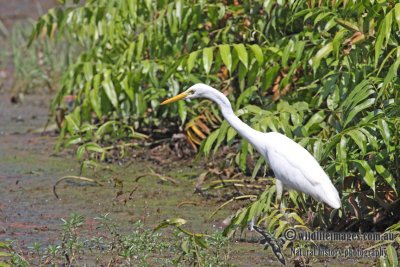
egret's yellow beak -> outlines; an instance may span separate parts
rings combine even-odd
[[[162,105],[169,104],[183,99],[187,97],[189,94],[190,93],[184,92],[182,93],[177,95],[164,101],[159,105]]]

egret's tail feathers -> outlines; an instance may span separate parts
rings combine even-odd
[[[322,200],[324,202],[334,209],[339,209],[341,206],[341,200],[339,196],[338,192],[332,183],[331,186],[327,189],[329,190],[324,190],[325,192],[324,196]]]

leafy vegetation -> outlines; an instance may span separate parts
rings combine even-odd
[[[87,264],[102,265],[135,266],[186,266],[190,265],[203,266],[227,266],[229,258],[229,246],[226,239],[219,233],[208,236],[205,241],[201,241],[201,247],[191,239],[192,235],[187,232],[176,231],[172,237],[165,237],[160,233],[147,228],[140,220],[134,223],[128,233],[119,227],[116,222],[107,214],[94,219],[97,224],[95,232],[88,236],[87,222],[83,216],[72,213],[67,219],[63,219],[59,239],[46,247],[39,243],[32,244],[28,249],[28,253],[20,248],[18,243],[9,241],[0,243],[0,266],[35,266],[62,265],[69,266]],[[175,257],[176,253],[180,257]]]
[[[72,62],[79,49],[73,42],[68,42],[64,36],[59,42],[46,38],[46,34],[43,30],[39,35],[35,43],[28,47],[30,35],[34,26],[34,22],[28,19],[27,21],[19,22],[14,25],[11,30],[7,31],[3,24],[4,30],[1,26],[4,40],[1,40],[4,46],[0,54],[0,64],[4,67],[9,66],[13,66],[14,81],[10,88],[14,96],[20,94],[31,93],[39,90],[47,89],[47,92],[55,92],[59,87],[59,81],[62,74],[67,68],[70,62]]]
[[[189,103],[182,102],[166,107],[159,107],[160,100],[173,95],[199,81],[215,86],[228,95],[238,116],[259,131],[275,131],[283,133],[307,148],[321,163],[341,193],[343,208],[335,211],[328,210],[313,200],[293,192],[289,194],[287,206],[301,216],[311,208],[313,215],[308,225],[339,230],[383,230],[398,221],[399,195],[399,140],[399,88],[398,69],[400,62],[399,38],[400,22],[400,4],[395,1],[276,1],[272,0],[233,2],[189,1],[87,0],[83,6],[68,4],[63,8],[53,9],[39,20],[32,36],[32,40],[45,30],[48,35],[68,35],[87,48],[69,68],[63,77],[60,90],[52,103],[52,112],[64,107],[63,98],[68,95],[77,96],[73,108],[61,123],[60,145],[79,144],[78,156],[83,156],[85,151],[92,155],[108,153],[105,147],[118,141],[131,142],[132,138],[145,138],[137,131],[156,139],[181,130],[186,121],[191,121],[186,127],[189,141],[195,147],[201,142],[200,153],[208,156],[224,145],[236,146],[237,153],[230,163],[244,172],[248,172],[248,165],[254,165],[253,177],[262,174],[261,167],[264,163],[245,140],[241,140],[226,122],[218,123],[221,119],[217,109],[208,107],[209,101]],[[271,186],[260,198],[238,213],[231,226],[239,225],[243,228],[252,214],[259,215],[260,221],[274,209],[270,200],[274,192]],[[287,217],[277,218],[271,231],[282,231],[289,223]]]

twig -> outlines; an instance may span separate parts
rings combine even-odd
[[[93,179],[84,177],[76,176],[63,176],[65,177],[61,177],[54,185],[53,188],[53,192],[56,198],[59,199],[60,199],[56,191],[56,186],[62,181],[67,179],[82,180],[80,181],[90,182],[94,183],[100,186],[103,186],[103,184]]]

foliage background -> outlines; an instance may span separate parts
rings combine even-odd
[[[399,221],[398,175],[399,133],[398,67],[400,63],[399,37],[400,27],[400,4],[395,1],[364,0],[360,1],[284,1],[190,1],[88,0],[83,5],[67,2],[63,7],[51,10],[39,20],[32,35],[32,40],[44,32],[51,38],[68,38],[80,44],[83,52],[64,74],[59,91],[52,104],[52,111],[64,110],[67,115],[61,124],[60,146],[78,145],[77,154],[79,158],[96,156],[103,160],[117,141],[121,150],[135,138],[162,138],[176,132],[186,131],[188,141],[196,149],[200,143],[199,153],[206,155],[214,153],[223,145],[235,146],[237,153],[229,162],[241,171],[256,176],[262,174],[263,159],[258,156],[247,142],[236,136],[236,132],[221,120],[218,110],[207,101],[179,102],[171,106],[159,107],[160,101],[181,91],[194,83],[201,82],[212,85],[227,94],[238,116],[253,127],[261,131],[275,131],[283,133],[307,148],[319,161],[341,193],[343,208],[335,211],[328,210],[310,198],[291,192],[286,205],[300,215],[312,211],[310,225],[343,230],[382,230]],[[249,218],[275,209],[271,200],[275,188],[271,186],[248,208],[239,211],[232,224],[244,227]],[[281,216],[269,221],[271,230],[283,230],[289,222]],[[72,108],[65,106],[65,96],[77,97]],[[247,170],[251,164],[255,170]],[[297,223],[305,224],[298,218]]]

